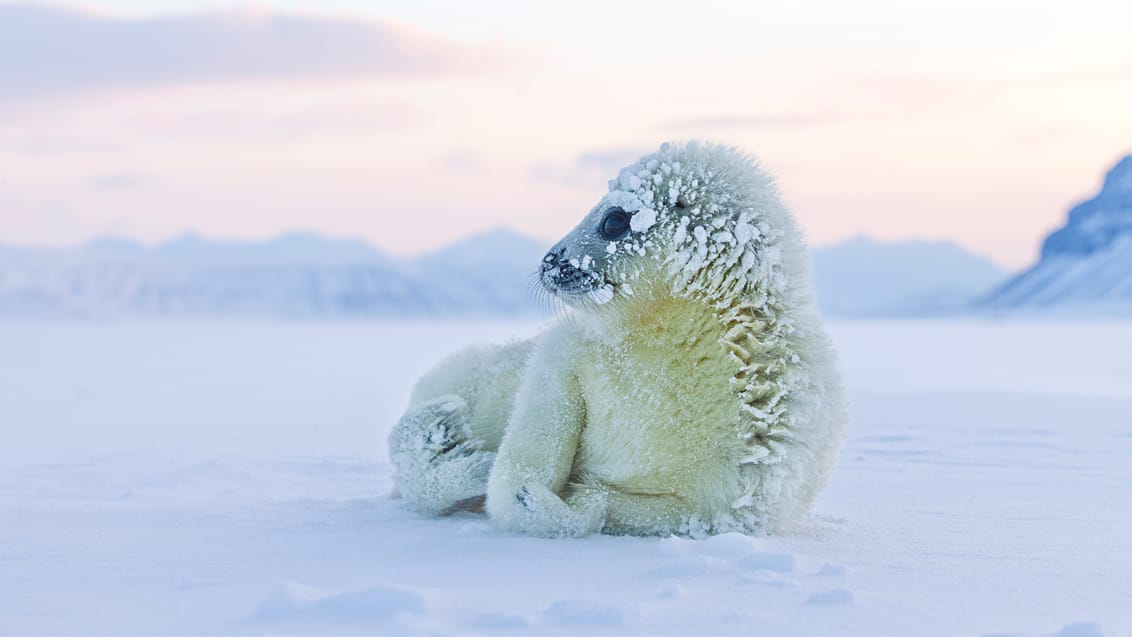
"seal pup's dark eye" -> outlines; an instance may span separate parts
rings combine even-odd
[[[599,225],[599,233],[605,240],[614,241],[619,239],[627,234],[630,228],[630,215],[619,207],[612,207],[606,211]]]

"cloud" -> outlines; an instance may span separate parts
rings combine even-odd
[[[1085,67],[1046,73],[1019,81],[1015,83],[1028,83],[1039,86],[1058,86],[1091,83],[1125,82],[1132,77],[1132,64],[1126,63],[1099,66]]]
[[[465,150],[458,149],[452,151],[440,158],[441,165],[447,170],[456,174],[472,174],[481,172],[484,166],[480,157],[475,154]]]
[[[700,117],[672,120],[663,123],[657,128],[665,129],[748,128],[805,128],[838,122],[847,118],[845,114],[831,113],[791,113],[787,114],[755,115],[724,115]]]
[[[856,79],[857,87],[876,105],[882,105],[905,114],[918,114],[940,110],[952,110],[963,107],[983,108],[998,93],[1008,85],[1008,81],[1001,77],[963,77],[947,75],[909,74],[886,73],[861,76]]]
[[[119,144],[102,140],[66,134],[32,134],[22,133],[14,137],[0,136],[0,153],[8,152],[28,156],[43,156],[70,153],[95,154],[111,154],[124,152],[124,148]]]
[[[595,183],[603,184],[616,176],[620,169],[656,149],[639,147],[623,147],[617,148],[592,150],[581,153],[571,162],[565,165],[549,161],[535,162],[528,167],[528,176],[532,181],[554,183],[570,187],[591,185]]]
[[[93,188],[100,190],[118,190],[133,189],[145,186],[154,181],[154,177],[148,173],[132,172],[119,172],[100,175],[91,179],[90,183]]]
[[[942,74],[872,73],[845,77],[835,83],[822,85],[810,98],[811,103],[828,100],[828,94],[839,95],[839,110],[820,110],[763,114],[726,114],[670,120],[657,125],[660,130],[711,130],[734,129],[795,130],[866,121],[886,120],[967,109],[982,108],[1000,92],[1019,80],[1002,76],[967,77]]]
[[[109,17],[65,9],[23,5],[0,5],[0,96],[50,95],[203,82],[266,79],[321,78],[365,76],[386,78],[431,76],[478,71],[496,66],[503,59],[498,50],[464,45],[437,37],[419,34],[383,22],[251,11],[214,12],[145,19]]]
[[[195,109],[188,112],[172,113],[159,111],[140,113],[129,119],[130,128],[151,139],[178,141],[221,140],[228,143],[268,143],[294,141],[317,135],[348,135],[353,137],[383,131],[416,129],[429,123],[430,115],[408,103],[385,98],[357,98],[353,100],[316,101],[305,105],[282,101],[257,108],[224,105]]]

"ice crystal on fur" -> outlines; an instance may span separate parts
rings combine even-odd
[[[608,192],[573,231],[551,249],[542,282],[575,311],[534,341],[466,357],[469,362],[443,366],[418,388],[424,419],[409,412],[393,435],[400,443],[394,457],[407,499],[416,484],[427,484],[429,497],[438,500],[451,458],[441,453],[421,456],[428,444],[410,441],[430,434],[418,424],[435,419],[428,402],[450,394],[467,401],[465,456],[493,462],[484,492],[488,514],[503,528],[541,535],[580,535],[593,532],[703,535],[736,530],[756,534],[785,527],[802,515],[827,479],[841,436],[844,414],[831,350],[813,309],[802,239],[769,178],[750,158],[728,147],[693,143],[667,146],[618,172]],[[626,234],[608,241],[599,229],[607,212],[632,214]],[[509,377],[481,375],[483,367],[508,368]],[[481,477],[464,480],[456,491],[465,495]],[[420,510],[437,510],[432,500]]]

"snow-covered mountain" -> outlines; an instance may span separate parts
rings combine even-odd
[[[459,308],[462,313],[489,314],[530,314],[537,310],[531,291],[535,272],[551,243],[519,235],[505,229],[497,229],[465,239],[417,259],[407,264],[410,272],[431,287],[443,291],[440,297],[443,303]]]
[[[972,301],[1005,278],[1006,274],[997,265],[950,242],[910,241],[883,243],[864,236],[813,251],[813,277],[820,308],[825,315],[844,317],[910,317],[935,316],[965,311]]]
[[[1064,226],[1050,234],[1044,241],[1039,262],[980,300],[979,306],[988,310],[1100,315],[1132,315],[1132,154],[1119,161],[1106,175],[1101,190],[1096,196],[1073,207]]]
[[[532,316],[538,312],[530,291],[534,272],[549,243],[500,229],[477,235],[416,259],[400,260],[384,255],[360,239],[331,239],[311,233],[294,233],[261,242],[211,240],[188,234],[152,248],[121,239],[101,238],[78,248],[62,250],[0,248],[0,317],[264,317],[305,318],[466,316]],[[953,312],[1003,278],[996,266],[951,244],[922,242],[882,243],[860,238],[815,251],[815,279],[823,311],[834,317],[919,316]]]
[[[528,277],[538,263],[544,249],[543,243],[501,229],[467,239],[446,250],[414,260],[394,260],[358,239],[332,239],[309,233],[293,233],[263,242],[215,241],[188,234],[150,249],[121,239],[101,239],[71,250],[0,249],[0,317],[149,317],[266,316],[290,318],[385,317],[533,314],[536,309],[528,294]]]

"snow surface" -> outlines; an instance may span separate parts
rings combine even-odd
[[[466,323],[446,324],[3,324],[0,330],[0,635],[410,635],[425,634],[872,635],[1123,636],[1132,634],[1132,509],[1132,358],[1132,324],[901,322],[833,325],[849,386],[851,424],[841,460],[808,525],[783,537],[719,536],[706,541],[596,536],[577,540],[545,540],[501,534],[476,514],[434,520],[414,515],[388,496],[391,475],[383,442],[418,375],[460,344],[534,333],[536,324]]]

